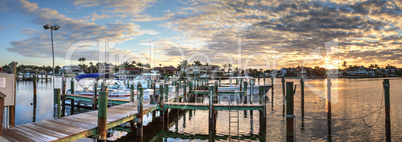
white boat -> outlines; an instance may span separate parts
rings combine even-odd
[[[113,98],[125,99],[129,99],[130,95],[130,88],[126,87],[122,80],[116,80],[112,77],[107,74],[97,73],[89,73],[91,74],[86,74],[75,76],[75,79],[78,83],[83,89],[84,90],[74,90],[74,94],[79,95],[89,96],[93,96],[93,88],[94,83],[99,81],[99,79],[101,79],[105,78],[105,82],[108,87],[108,93],[109,93],[108,97]],[[90,85],[83,85],[79,82],[83,79],[90,79],[90,81],[92,81]],[[97,87],[96,86],[98,93],[101,87],[101,83],[99,83]],[[65,93],[70,94],[71,94],[71,90],[70,89]],[[136,95],[136,90],[134,90],[134,95]]]
[[[244,89],[240,90],[240,84],[237,85],[232,83],[232,80],[230,83],[230,86],[224,87],[218,87],[218,91],[244,91],[242,90]],[[251,79],[253,79],[252,77],[246,76],[238,76],[234,77],[230,77],[229,79],[239,79],[246,80],[248,83],[247,90],[247,94],[251,94],[250,83]],[[261,87],[265,87],[269,90],[265,90],[268,92],[272,87],[272,85],[254,85],[259,83],[254,82],[253,93],[253,95],[258,95],[259,93],[259,88]],[[244,85],[242,84],[241,84],[242,86]]]
[[[139,76],[138,76],[134,79],[133,83],[136,84],[140,83],[142,87],[146,89],[150,89],[149,87],[151,86],[151,82],[155,82],[155,87],[158,88],[159,88],[160,78],[159,80],[160,74],[156,72],[158,71],[151,71],[151,73],[143,73]],[[134,86],[137,87],[137,86],[138,85]]]

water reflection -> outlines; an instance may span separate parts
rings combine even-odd
[[[378,123],[372,127],[366,127],[361,119],[349,120],[340,120],[351,118],[360,117],[372,112],[381,107],[381,100],[383,93],[382,78],[374,78],[372,79],[342,79],[332,80],[333,84],[338,84],[332,86],[332,95],[331,99],[334,99],[334,93],[337,92],[338,103],[331,103],[331,116],[328,115],[329,110],[328,103],[326,103],[327,93],[327,87],[326,80],[322,79],[305,79],[306,85],[305,89],[304,120],[301,116],[301,95],[299,90],[295,95],[295,109],[296,121],[295,119],[296,141],[335,141],[339,140],[346,141],[385,141],[385,116],[383,110],[380,114]],[[167,126],[163,130],[159,119],[154,119],[150,116],[143,120],[150,122],[144,126],[144,141],[148,141],[152,140],[156,137],[168,141],[188,141],[192,140],[199,141],[209,141],[210,134],[208,130],[208,111],[198,110],[185,110],[168,118],[172,119],[179,118],[174,121],[168,120],[174,123]],[[285,124],[281,107],[283,98],[280,78],[275,80],[275,93],[274,106],[273,110],[267,108],[267,121],[265,126],[258,122],[259,116],[259,112],[244,111],[239,120],[240,124],[239,131],[240,141],[286,141]],[[24,81],[19,81],[17,87],[16,125],[52,119],[53,119],[53,94],[51,82],[39,81],[37,85],[37,96],[36,111],[33,102],[33,89],[32,82]],[[392,141],[401,141],[402,135],[402,113],[398,113],[402,108],[402,97],[400,97],[402,90],[397,86],[402,86],[402,78],[391,78],[390,82],[391,86],[390,95],[391,93],[391,127]],[[228,126],[228,111],[219,111],[217,120],[216,133],[213,138],[217,141],[226,141],[229,135]],[[118,130],[113,138],[117,141],[130,141],[135,139],[135,135],[125,131]],[[373,124],[377,118],[378,113],[369,116],[364,120],[368,123]],[[85,112],[91,110],[80,108],[76,108],[73,112],[78,113]],[[292,81],[299,86],[299,79],[286,79],[286,82]],[[56,87],[61,87],[61,79],[56,77]],[[69,106],[65,109],[68,116],[71,112]],[[70,88],[69,83],[67,83],[67,88]],[[322,90],[318,94],[317,90]]]

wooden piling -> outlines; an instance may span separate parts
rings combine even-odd
[[[164,98],[163,94],[164,90],[164,85],[162,84],[160,84],[159,91],[159,100],[158,102],[160,109],[159,108],[160,114],[159,112],[160,116],[160,121],[162,121],[163,123],[164,117],[163,119],[164,115],[164,107],[163,109],[164,105],[164,101],[163,98]]]
[[[106,133],[107,127],[107,107],[108,101],[107,97],[108,93],[105,91],[100,91],[99,94],[98,105],[99,103],[98,112],[98,123],[97,121],[98,129],[98,141],[105,142],[106,142],[106,137],[107,131]]]
[[[66,97],[65,93],[66,95],[66,82],[64,76],[62,76],[62,87],[61,85],[62,89],[61,87],[62,102],[62,115],[64,118],[65,114],[65,109],[66,107],[65,108],[66,104],[65,103]],[[47,76],[46,79],[47,81]]]
[[[302,122],[301,129],[304,130],[304,78],[301,78],[300,82],[301,86],[301,114]]]
[[[14,84],[14,98],[16,98],[16,83],[18,78],[17,69],[17,65],[18,63],[14,61],[10,63],[11,71],[13,75],[14,73],[14,78],[15,80],[13,86]],[[14,127],[15,125],[15,111],[16,111],[15,107],[16,103],[16,99],[14,99],[14,106],[9,106],[9,111],[10,109],[9,114],[10,117],[9,121],[9,125],[10,127]]]
[[[287,134],[286,141],[289,142],[293,142],[294,140],[294,123],[293,125],[294,117],[294,101],[293,94],[294,96],[293,87],[293,82],[286,82],[286,88],[287,92],[286,93],[286,126],[286,136]]]
[[[386,137],[386,142],[391,142],[391,125],[390,108],[390,86],[389,79],[384,79],[383,85],[384,89],[385,108],[385,121]]]
[[[183,82],[183,86],[184,100],[182,101],[187,102],[187,83],[185,79]]]
[[[33,122],[36,122],[36,113],[37,99],[37,85],[36,78],[33,78]]]
[[[137,100],[138,104],[137,105],[138,113],[137,118],[139,118],[139,122],[137,122],[137,136],[141,137],[140,138],[140,141],[142,142],[143,140],[143,88],[139,88],[140,93],[139,94],[138,96],[137,94]]]
[[[2,93],[0,91],[0,136],[2,136],[3,122],[4,107],[4,99],[6,96]]]
[[[72,94],[76,93],[74,91],[74,77],[72,77],[70,83],[71,85],[70,90],[71,94]]]
[[[247,93],[248,95],[247,90],[247,86],[248,84],[245,80],[243,83],[244,88],[243,86],[243,91],[246,93],[242,96],[243,100],[243,103],[246,104],[247,104]]]
[[[54,118],[58,118],[57,119],[61,117],[60,100],[61,102],[60,88],[55,88],[54,91],[54,106],[56,107],[54,116],[56,117]]]
[[[71,103],[70,114],[73,115],[74,115],[75,104],[74,99],[69,100],[71,101],[70,105]]]
[[[283,76],[281,81],[282,81],[283,96],[283,117],[285,117],[285,102],[286,104],[285,99],[285,93],[286,95],[285,86],[285,80]]]
[[[175,88],[175,95],[176,97],[174,102],[179,102],[178,98],[179,100],[179,85],[176,85]]]
[[[274,107],[274,78],[272,74],[271,83],[272,86],[271,91],[271,103],[272,101],[271,106],[272,111]]]
[[[93,91],[92,106],[92,110],[96,110],[97,109],[98,95],[97,88],[98,84],[99,83],[95,82],[93,87]]]
[[[134,102],[134,84],[131,84],[130,93],[130,102]]]
[[[332,84],[331,79],[327,79],[327,121],[328,137],[329,141],[332,141],[331,131],[332,119],[331,121],[332,116],[331,105],[331,88]]]
[[[213,112],[214,114],[213,101],[213,94],[214,94],[213,90],[214,86],[209,86],[209,92],[210,90],[209,97],[209,131],[213,131],[214,125],[214,116]]]
[[[260,85],[260,76],[258,74],[258,85]]]

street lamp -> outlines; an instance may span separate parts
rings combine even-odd
[[[55,75],[54,64],[54,51],[53,40],[53,36],[52,32],[53,30],[57,30],[61,28],[60,27],[59,25],[50,26],[51,25],[47,24],[42,27],[46,30],[50,29],[51,33],[51,37],[52,51],[53,66],[52,77],[53,87],[53,92],[54,90],[55,86],[54,73]]]

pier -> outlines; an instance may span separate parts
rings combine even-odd
[[[169,113],[169,109],[174,110],[184,110],[188,109],[209,110],[210,114],[209,121],[209,127],[212,135],[216,126],[217,110],[241,111],[239,110],[256,110],[260,111],[260,122],[265,122],[266,117],[265,113],[266,105],[265,99],[257,103],[253,103],[241,102],[240,99],[254,96],[246,93],[248,83],[244,82],[243,91],[218,91],[218,84],[211,85],[205,82],[201,84],[194,85],[190,82],[182,81],[174,81],[174,87],[175,91],[169,92],[169,84],[160,85],[159,94],[150,94],[150,100],[143,100],[143,87],[137,87],[137,99],[112,99],[107,97],[106,88],[103,87],[96,98],[98,105],[98,110],[67,116],[64,115],[65,111],[65,101],[71,100],[71,110],[74,111],[74,100],[80,100],[92,102],[94,97],[74,94],[64,94],[65,88],[61,89],[55,89],[55,119],[19,125],[8,129],[4,129],[0,138],[10,141],[73,141],[88,137],[94,137],[101,141],[106,141],[106,130],[120,125],[130,121],[131,128],[136,124],[138,137],[142,140],[143,134],[143,121],[142,116],[151,112],[154,117],[157,110],[161,112],[159,118],[165,124],[169,122]],[[260,86],[260,95],[261,99],[268,91],[270,86]],[[228,95],[229,104],[219,103],[224,99],[223,95]],[[197,99],[209,99],[209,103],[198,103]],[[231,96],[236,96],[237,104],[231,104]],[[196,89],[206,88],[209,90],[193,90]],[[155,89],[155,84],[150,85]],[[132,97],[134,97],[133,90],[132,86]],[[157,100],[152,103],[151,100]],[[112,107],[108,107],[110,103]],[[251,82],[251,87],[254,85]],[[61,106],[63,109],[61,112]]]

